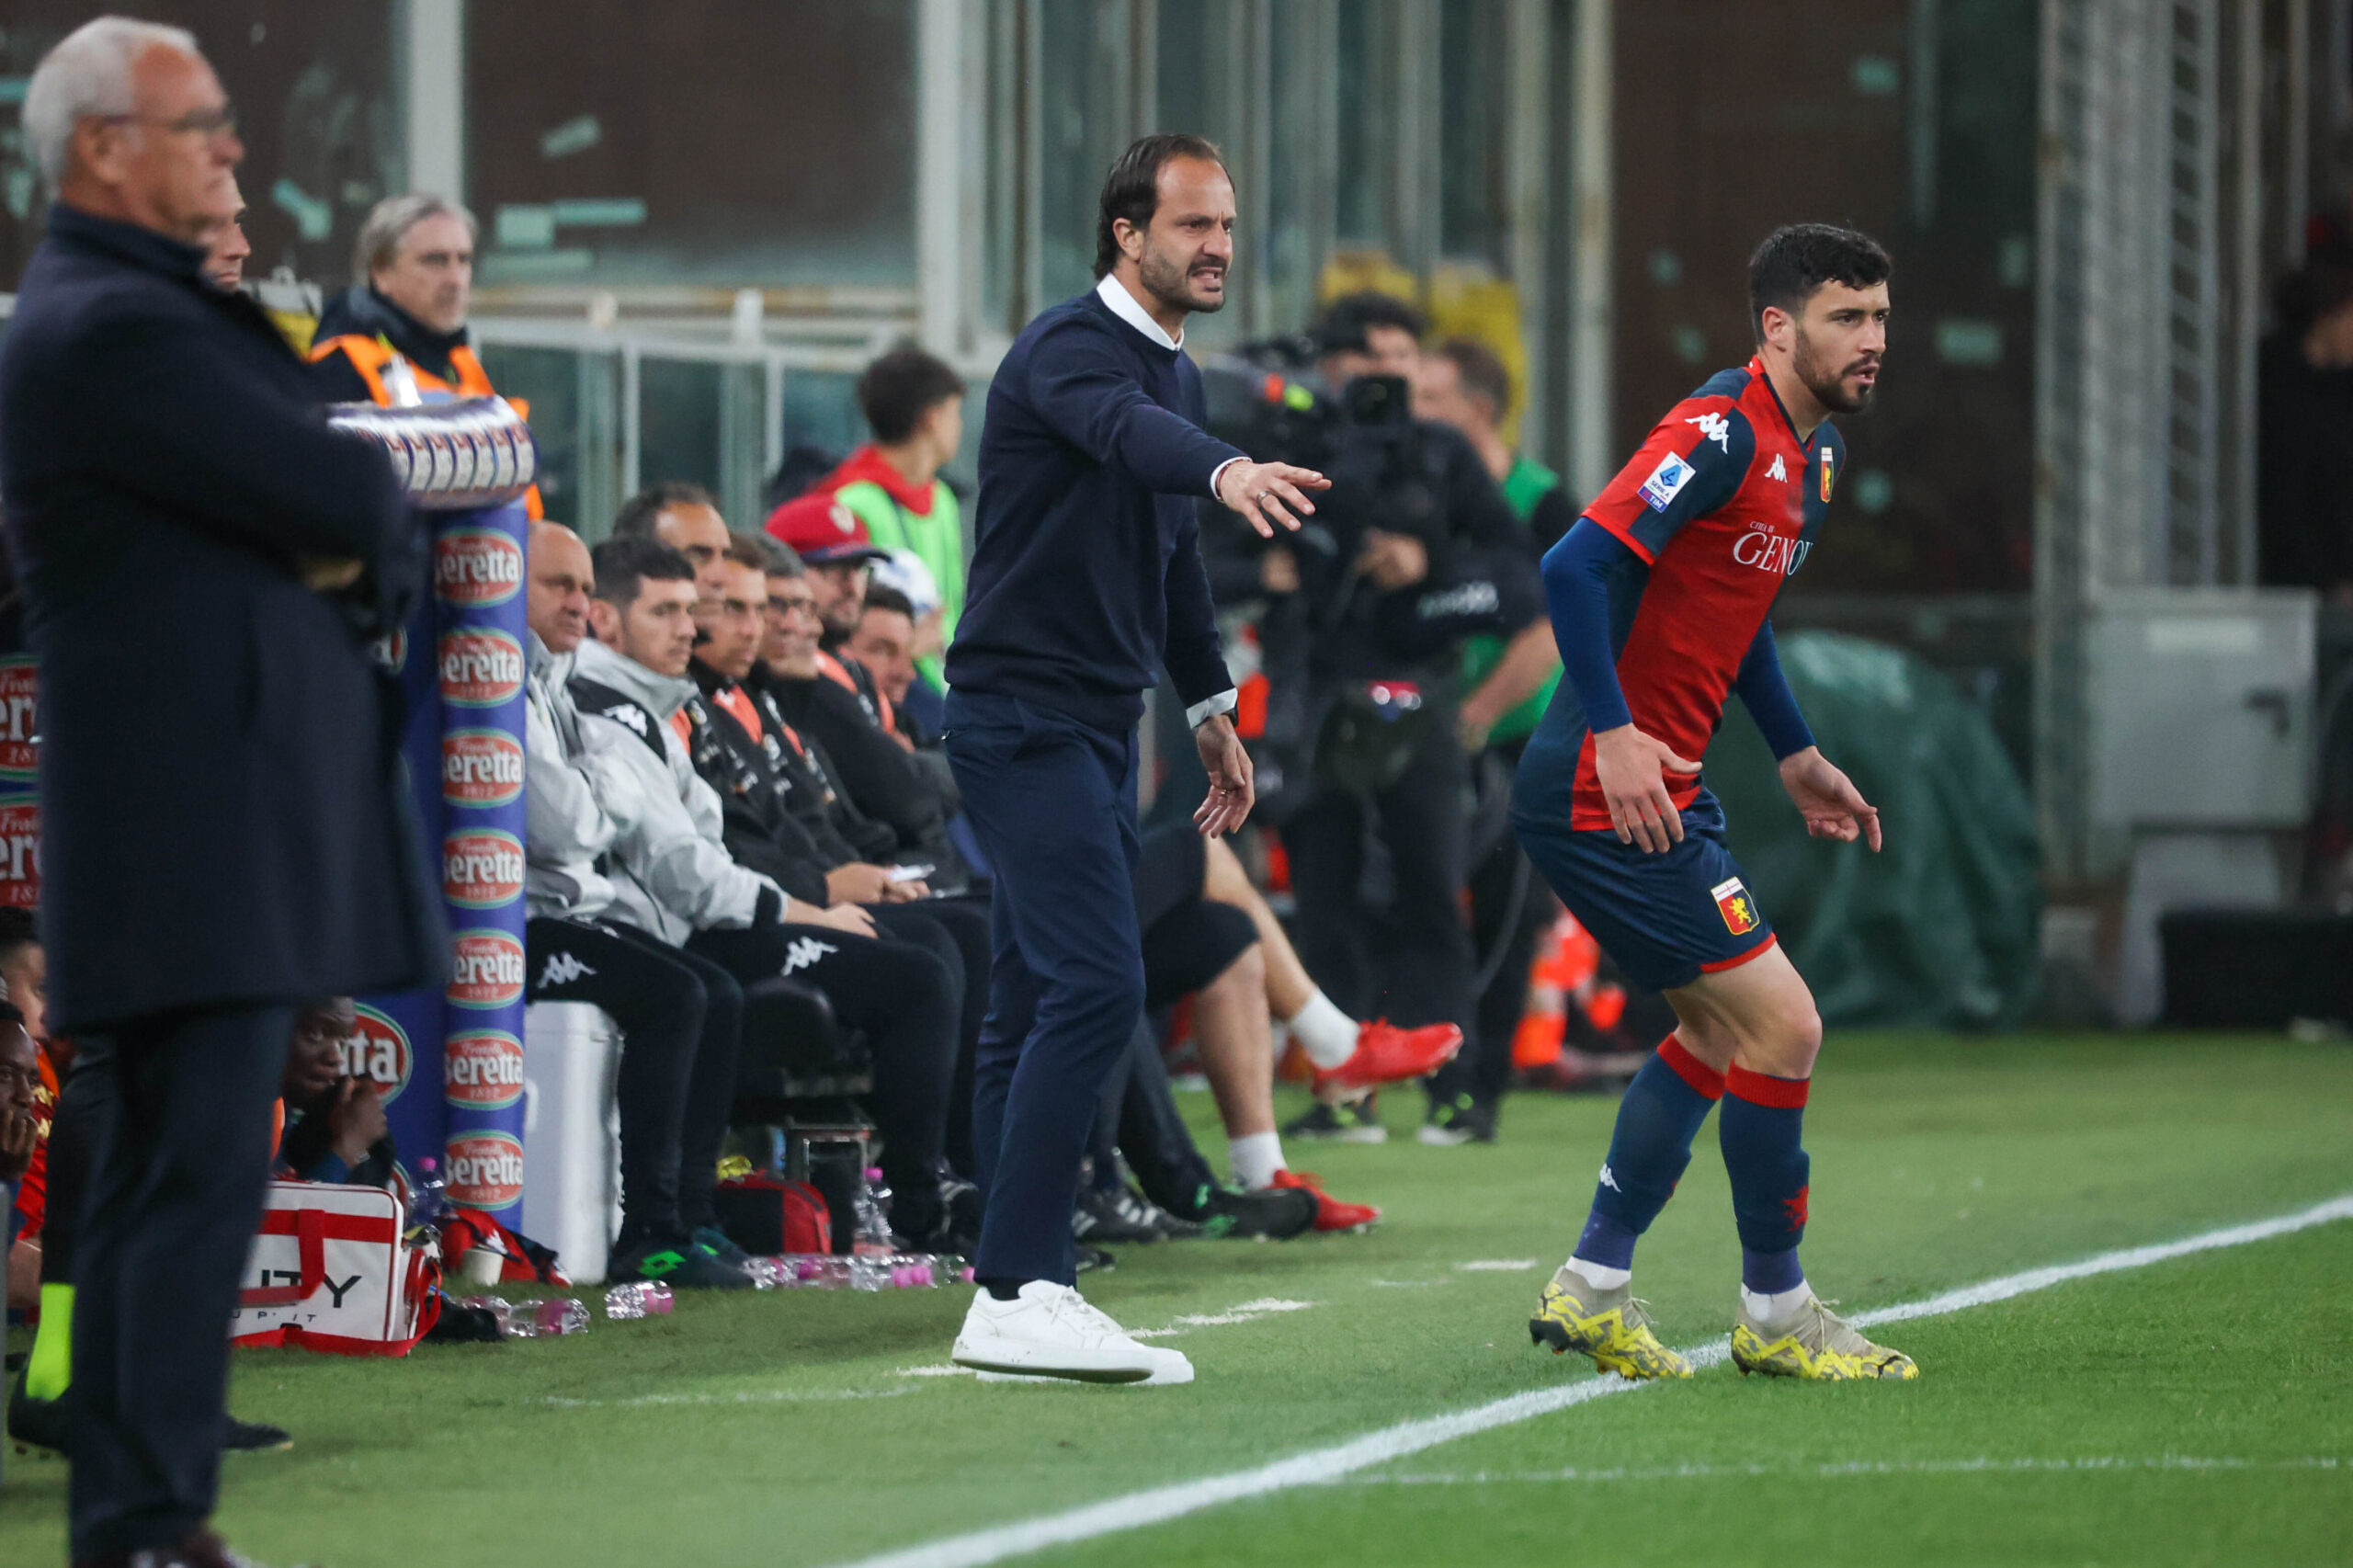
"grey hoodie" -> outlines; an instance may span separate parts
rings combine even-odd
[[[575,708],[584,752],[609,757],[635,782],[643,807],[641,818],[614,840],[607,865],[614,892],[608,916],[678,945],[700,928],[750,926],[762,892],[774,891],[781,909],[785,895],[769,879],[736,865],[722,845],[722,802],[697,773],[669,721],[698,690],[689,679],[665,677],[595,642],[585,642],[574,654],[574,676],[627,698],[636,708],[610,713]],[[645,735],[637,709],[653,720],[654,734]]]
[[[597,750],[588,749],[567,683],[573,672],[574,656],[553,654],[533,632],[527,631],[528,678],[526,686],[526,903],[529,918],[596,919],[610,909],[617,892],[597,864],[626,832],[635,828],[644,814],[642,788],[624,759],[610,755],[618,737],[600,733]]]

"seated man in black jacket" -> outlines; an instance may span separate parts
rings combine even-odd
[[[934,886],[963,887],[972,873],[947,830],[961,805],[942,752],[915,745],[903,722],[886,726],[870,673],[854,661],[823,653],[816,595],[804,565],[788,546],[766,537],[753,541],[766,571],[767,619],[758,657],[746,683],[767,692],[796,731],[819,742],[836,768],[843,790],[862,812],[893,828],[904,858],[935,866]]]
[[[766,692],[744,683],[760,653],[767,595],[763,553],[751,540],[738,539],[709,576],[719,591],[698,601],[696,619],[704,638],[688,670],[700,693],[685,707],[689,760],[722,800],[723,840],[737,863],[767,877],[793,898],[867,906],[880,935],[930,950],[961,983],[959,1059],[968,1059],[985,1013],[988,937],[987,905],[972,900],[931,898],[924,878],[929,868],[899,853],[893,830],[861,814],[841,786],[823,744],[790,725]],[[906,1191],[907,1173],[893,1175],[894,1191]],[[813,646],[815,618],[801,630]],[[948,1147],[959,1151],[962,1141],[951,1133]]]

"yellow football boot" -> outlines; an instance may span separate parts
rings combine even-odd
[[[1915,1363],[1903,1353],[1871,1343],[1809,1292],[1805,1301],[1791,1317],[1768,1326],[1750,1314],[1743,1300],[1731,1339],[1731,1356],[1744,1375],[1755,1373],[1814,1381],[1913,1380],[1919,1376]]]
[[[1686,1359],[1661,1343],[1653,1332],[1643,1303],[1632,1298],[1627,1286],[1603,1291],[1564,1265],[1544,1289],[1538,1312],[1528,1323],[1532,1342],[1561,1354],[1574,1350],[1590,1357],[1601,1370],[1613,1371],[1629,1380],[1692,1377],[1692,1370]]]

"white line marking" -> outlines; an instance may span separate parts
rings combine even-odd
[[[732,1393],[661,1393],[610,1400],[547,1396],[546,1404],[560,1408],[631,1408],[680,1405],[741,1405],[892,1398],[917,1392],[910,1387],[878,1390],[785,1390],[746,1391]]]
[[[1643,1468],[1564,1468],[1557,1471],[1523,1472],[1411,1472],[1341,1478],[1334,1483],[1351,1486],[1488,1484],[1506,1483],[1650,1483],[1667,1480],[1801,1476],[1829,1479],[1886,1475],[2161,1471],[2215,1471],[2336,1470],[2353,1467],[2353,1462],[2338,1456],[2309,1456],[2273,1460],[2165,1455],[2137,1458],[2114,1456],[2000,1459],[1981,1456],[1965,1460],[1831,1462],[1813,1465],[1716,1465],[1698,1463]]]
[[[1129,1331],[1129,1337],[1139,1340],[1157,1339],[1180,1335],[1196,1327],[1232,1325],[1252,1322],[1262,1316],[1309,1310],[1319,1303],[1274,1298],[1267,1298],[1246,1302],[1222,1312],[1208,1314],[1188,1314],[1177,1316],[1166,1326]]]
[[[1251,1497],[1324,1483],[1481,1432],[1512,1425],[1606,1396],[1653,1386],[1598,1375],[1579,1381],[1540,1389],[1451,1414],[1406,1422],[1336,1445],[1242,1471],[1141,1491],[1084,1506],[858,1560],[844,1568],[976,1568],[1048,1549],[1141,1528]],[[2353,1194],[2287,1215],[1990,1280],[1924,1301],[1859,1314],[1852,1320],[1859,1327],[1961,1311],[2078,1278],[2138,1267],[2204,1251],[2247,1244],[2353,1216]],[[1723,1360],[1729,1352],[1723,1340],[1685,1350],[1695,1369]]]
[[[1460,1262],[1453,1267],[1460,1272],[1524,1272],[1541,1267],[1540,1261],[1536,1259],[1492,1259]]]

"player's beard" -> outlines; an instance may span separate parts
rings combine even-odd
[[[1139,278],[1147,291],[1166,306],[1189,312],[1213,313],[1222,309],[1224,300],[1222,293],[1213,298],[1203,299],[1191,291],[1190,265],[1154,245],[1148,238],[1139,262]]]
[[[1858,414],[1867,407],[1876,389],[1875,383],[1863,386],[1858,393],[1850,394],[1845,390],[1845,375],[1862,367],[1861,359],[1834,370],[1826,370],[1802,325],[1796,332],[1791,365],[1802,384],[1824,409],[1834,414],[1847,415]]]

